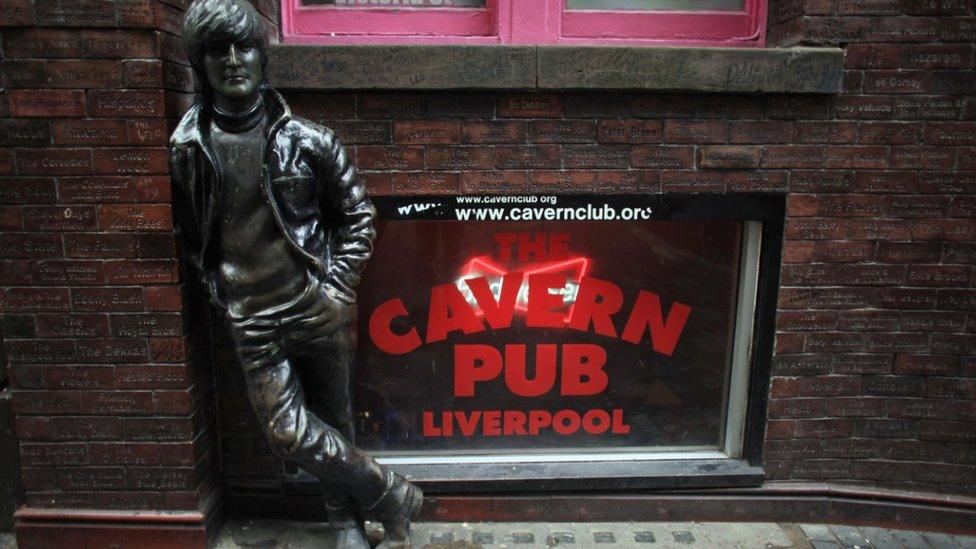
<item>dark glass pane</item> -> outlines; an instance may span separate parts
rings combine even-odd
[[[721,445],[733,332],[742,225],[740,221],[634,221],[464,222],[413,220],[381,222],[373,260],[369,263],[359,295],[360,364],[356,383],[358,443],[369,451],[412,452],[572,451],[582,449],[716,449]],[[449,332],[444,340],[423,343],[406,354],[391,354],[377,347],[377,338],[406,334],[413,328],[425,340],[434,325],[478,313],[473,327],[485,326],[485,316],[464,279],[484,277],[497,299],[505,273],[560,273],[568,282],[561,295],[548,304],[516,281],[509,289],[518,291],[510,327]],[[607,335],[596,334],[594,324],[583,331],[566,326],[585,291],[594,288],[619,295],[622,302],[610,325],[600,324]],[[529,328],[526,308],[553,308],[558,326]],[[458,300],[446,316],[431,303],[432,287],[452,283],[459,287],[437,290]],[[399,298],[408,314],[384,323],[376,311],[382,304]],[[643,314],[666,325],[652,328],[660,348],[652,348],[647,323],[638,322]],[[639,345],[623,339],[629,321],[637,324]],[[683,327],[675,322],[684,306],[691,308]],[[605,360],[602,368],[578,367],[580,363],[598,364]],[[555,418],[559,430],[544,425]],[[670,350],[665,327],[672,329]],[[603,282],[587,282],[583,274]]]
[[[732,11],[740,11],[744,9],[744,0],[566,0],[567,8],[573,10],[627,10],[650,11],[700,11],[709,10]]]

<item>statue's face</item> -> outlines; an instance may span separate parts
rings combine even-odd
[[[215,93],[230,100],[239,101],[250,99],[256,95],[263,78],[260,51],[254,45],[244,42],[236,41],[212,45],[204,54],[203,61],[209,83]]]

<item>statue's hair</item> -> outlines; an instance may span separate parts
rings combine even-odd
[[[203,58],[209,46],[222,43],[241,41],[254,45],[260,52],[263,72],[266,76],[267,52],[267,39],[264,26],[259,15],[253,6],[246,0],[194,0],[187,10],[183,21],[183,39],[189,60],[198,82],[207,96],[212,94],[203,63]]]

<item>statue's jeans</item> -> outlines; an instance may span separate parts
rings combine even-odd
[[[303,293],[290,303],[246,318],[229,318],[230,330],[244,374],[252,407],[274,453],[286,461],[296,464],[321,480],[330,507],[340,506],[350,496],[362,506],[369,507],[382,496],[386,487],[384,472],[374,460],[353,445],[351,390],[353,359],[356,350],[355,307],[341,303],[329,297],[319,282],[310,277],[311,282]]]

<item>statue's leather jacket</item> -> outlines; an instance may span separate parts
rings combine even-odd
[[[269,120],[261,174],[262,193],[284,237],[309,264],[310,270],[324,283],[329,296],[348,304],[355,303],[355,289],[360,279],[360,272],[371,253],[375,234],[373,223],[376,212],[341,144],[330,129],[292,115],[283,98],[275,90],[267,89],[264,98]],[[226,307],[216,285],[216,269],[219,263],[219,239],[214,236],[223,196],[219,161],[210,142],[210,105],[204,100],[194,105],[183,117],[170,139],[170,168],[174,183],[174,211],[181,233],[185,256],[198,271],[215,304]]]

